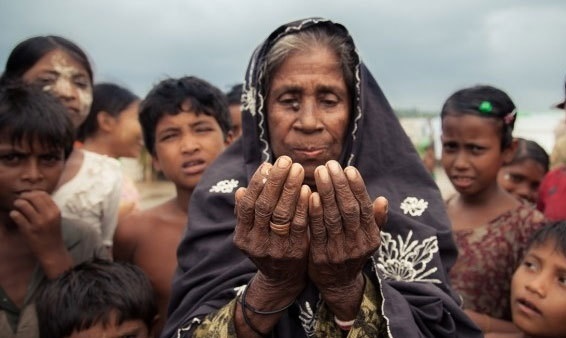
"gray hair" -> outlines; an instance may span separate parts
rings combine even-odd
[[[354,46],[347,34],[342,31],[337,30],[325,25],[318,25],[299,32],[286,35],[277,41],[268,52],[266,56],[264,85],[266,96],[269,92],[271,80],[273,75],[289,55],[295,52],[307,52],[317,48],[327,48],[331,51],[333,51],[340,61],[345,81],[350,95],[353,95],[355,84],[354,77],[355,67]]]

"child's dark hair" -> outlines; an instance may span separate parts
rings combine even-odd
[[[516,109],[515,105],[509,96],[503,91],[497,88],[486,85],[479,85],[462,89],[455,92],[447,99],[442,108],[441,115],[441,119],[448,115],[452,115],[471,114],[483,117],[495,119],[500,122],[502,140],[500,148],[505,149],[511,145],[513,139],[512,134],[516,118]]]
[[[41,338],[61,338],[70,336],[73,332],[86,330],[101,323],[104,327],[114,324],[118,325],[130,320],[142,320],[150,331],[157,313],[157,309],[152,288],[149,279],[140,268],[129,263],[107,261],[100,259],[95,259],[80,264],[49,282],[39,295],[36,301],[36,306]]]
[[[0,78],[0,84],[7,83],[20,80],[27,71],[31,68],[44,56],[50,52],[58,49],[67,53],[76,61],[84,67],[88,74],[92,84],[93,79],[93,73],[91,65],[85,52],[73,42],[65,38],[58,36],[36,36],[25,40],[19,43],[11,52],[7,60],[4,72]]]
[[[9,141],[14,145],[27,142],[31,148],[36,141],[52,150],[63,150],[66,159],[72,151],[75,138],[74,127],[66,109],[57,98],[35,86],[26,84],[22,82],[14,82],[9,84],[0,85],[0,136],[4,141]]]
[[[507,165],[517,164],[529,159],[534,161],[540,164],[543,168],[545,173],[548,172],[550,163],[549,156],[545,150],[538,143],[534,141],[522,138],[516,138],[518,142],[518,145],[515,153],[512,159]]]
[[[142,102],[140,109],[140,122],[143,132],[145,145],[151,155],[155,155],[155,129],[160,119],[165,115],[176,115],[184,111],[187,112],[183,104],[189,103],[190,111],[199,114],[203,113],[216,119],[225,137],[226,137],[232,126],[226,95],[217,88],[209,83],[197,77],[190,76],[177,79],[166,79],[157,84],[148,94]]]
[[[226,95],[227,95],[228,103],[230,105],[237,104],[241,104],[241,98],[243,90],[243,84],[237,84],[235,85],[234,85]]]
[[[555,244],[555,250],[565,256],[566,256],[566,220],[560,221],[548,222],[545,226],[537,230],[531,237],[528,243],[527,247],[527,251],[533,248],[548,242],[548,240],[554,240]]]
[[[127,89],[112,83],[102,83],[94,85],[93,89],[93,100],[90,111],[85,120],[79,128],[77,137],[80,141],[84,141],[87,138],[95,134],[99,127],[97,117],[99,113],[103,111],[114,117],[118,117],[120,113],[130,106],[134,102],[139,100],[139,97]]]

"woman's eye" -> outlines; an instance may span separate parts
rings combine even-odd
[[[76,86],[82,89],[87,89],[90,83],[85,79],[76,79],[74,82]]]
[[[34,82],[39,85],[42,86],[53,84],[56,80],[54,77],[38,77]]]

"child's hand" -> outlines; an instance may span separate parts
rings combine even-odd
[[[44,269],[48,277],[53,277],[72,266],[72,261],[64,244],[61,229],[61,215],[58,207],[49,194],[43,191],[29,191],[21,194],[18,199],[14,202],[14,209],[10,213],[10,217],[17,225],[19,230],[26,240],[31,250],[35,255]]]

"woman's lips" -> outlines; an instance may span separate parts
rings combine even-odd
[[[325,149],[323,148],[297,148],[293,149],[293,150],[295,154],[296,154],[298,158],[311,159],[315,159],[319,157],[320,155],[324,153]]]

